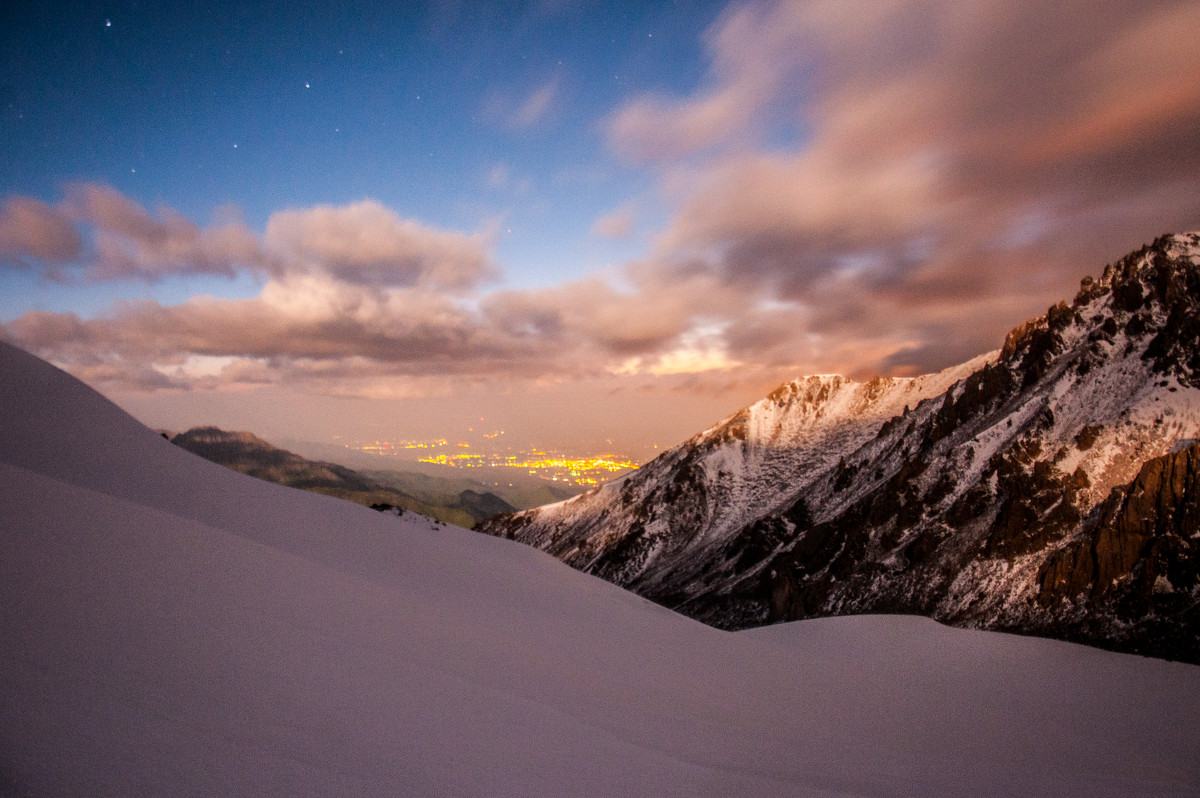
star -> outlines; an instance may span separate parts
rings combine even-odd
[[[110,19],[106,19],[105,22],[105,27],[111,27],[112,23]]]
[[[305,89],[310,88],[310,83],[306,82],[305,85]]]

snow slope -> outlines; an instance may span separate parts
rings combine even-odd
[[[0,343],[0,795],[379,795],[444,796],[789,795],[1200,795],[1200,668],[1104,652],[1058,642],[952,629],[912,617],[861,617],[802,622],[735,634],[704,627],[519,544],[435,524],[410,514],[399,518],[236,474],[174,447],[77,381],[20,351]]]

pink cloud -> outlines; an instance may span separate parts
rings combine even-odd
[[[1162,232],[1200,226],[1200,54],[1200,7],[1180,2],[1064,3],[988,0],[965,9],[946,0],[856,3],[778,3],[744,7],[722,18],[710,33],[711,81],[692,95],[674,99],[636,98],[613,117],[609,135],[619,152],[658,163],[678,210],[657,241],[652,261],[666,275],[714,274],[733,292],[785,301],[797,309],[784,324],[741,318],[729,328],[730,352],[761,363],[793,353],[796,367],[867,373],[938,367],[992,347],[1009,326],[1044,310],[1050,300],[1071,295],[1080,276]],[[802,123],[807,133],[790,148],[764,148],[762,132],[774,124]],[[800,76],[805,90],[797,95],[788,76]],[[723,110],[708,121],[707,108]]]
[[[487,241],[481,236],[441,231],[401,217],[375,201],[368,200],[341,207],[325,206],[277,212],[270,217],[265,234],[265,244],[291,267],[321,270],[347,281],[375,285],[408,286],[416,285],[457,289],[467,288],[495,275],[497,270],[489,255]]]
[[[636,222],[633,208],[629,206],[623,206],[596,220],[591,229],[592,234],[606,238],[618,239],[629,237],[633,232]]]
[[[740,296],[721,291],[709,276],[656,285],[651,273],[639,284],[620,290],[595,278],[550,289],[497,292],[483,298],[475,310],[434,289],[385,288],[348,282],[322,272],[294,272],[271,278],[255,299],[231,300],[198,297],[172,307],[149,301],[123,303],[104,316],[85,320],[69,313],[30,312],[0,327],[0,336],[74,371],[122,391],[209,389],[240,385],[287,384],[319,391],[369,395],[402,389],[406,383],[436,379],[497,381],[594,378],[620,371],[632,357],[650,371],[691,339],[695,324],[745,313]],[[189,370],[190,358],[221,359],[221,369]]]
[[[28,258],[59,263],[69,262],[79,256],[82,249],[81,237],[69,219],[60,211],[40,201],[23,197],[9,197],[0,210],[0,261]]]
[[[71,186],[60,208],[20,196],[8,199],[0,212],[0,257],[18,258],[27,265],[62,264],[60,271],[73,269],[94,280],[132,279],[155,282],[179,275],[206,274],[231,277],[247,272],[261,275],[326,274],[343,281],[371,285],[465,290],[497,275],[488,237],[441,230],[401,217],[371,199],[345,206],[321,206],[277,212],[269,218],[265,234],[260,236],[236,220],[203,227],[168,207],[152,212],[108,186],[85,183]],[[85,247],[82,232],[90,233],[90,246]]]
[[[110,187],[96,184],[76,184],[69,189],[63,210],[79,223],[90,225],[95,231],[95,253],[85,272],[93,279],[135,279],[154,281],[181,274],[209,274],[231,278],[244,269],[261,270],[267,266],[267,260],[256,237],[243,224],[231,223],[209,228],[202,228],[169,208],[162,208],[156,216]]]
[[[754,127],[759,115],[800,65],[791,49],[793,45],[792,34],[796,29],[793,9],[786,5],[770,8],[745,5],[724,14],[708,33],[707,44],[713,60],[708,86],[689,98],[640,97],[620,108],[608,119],[609,141],[620,154],[635,161],[682,157],[725,142]]]

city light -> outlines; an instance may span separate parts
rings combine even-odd
[[[346,447],[354,450],[383,455],[392,455],[401,450],[428,450],[447,446],[449,442],[445,439],[431,439],[423,440],[376,441],[372,443],[353,445],[346,444]]]
[[[603,455],[575,458],[539,451],[517,454],[437,454],[420,457],[420,462],[460,468],[507,468],[524,470],[548,480],[592,486],[598,485],[624,472],[638,469],[638,464],[615,455]]]
[[[480,433],[483,440],[472,443],[460,440],[452,443],[447,438],[388,440],[346,444],[346,448],[364,453],[455,468],[480,469],[488,468],[521,470],[549,481],[588,487],[597,486],[639,466],[628,457],[609,453],[574,456],[535,447],[523,450],[496,448],[505,431],[497,430],[490,433]]]

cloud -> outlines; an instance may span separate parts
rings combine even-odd
[[[166,207],[154,214],[107,186],[84,184],[71,187],[60,208],[16,197],[3,207],[10,252],[24,255],[48,273],[52,256],[92,279],[134,279],[158,281],[189,274],[255,274],[263,280],[260,296],[235,301],[201,296],[173,306],[147,301],[117,303],[108,314],[86,319],[70,313],[30,312],[0,327],[0,335],[97,383],[133,392],[290,383],[353,392],[353,383],[378,385],[383,379],[527,372],[543,374],[559,359],[553,346],[535,352],[526,341],[507,340],[461,297],[497,272],[486,235],[443,231],[403,218],[374,201],[282,211],[271,216],[261,237],[234,221],[204,228]],[[92,239],[91,246],[81,244],[81,230]]]
[[[633,162],[683,157],[723,143],[757,126],[762,114],[789,81],[795,79],[804,65],[804,34],[803,15],[798,13],[799,3],[786,3],[773,7],[746,4],[731,7],[708,32],[705,43],[711,59],[707,85],[688,98],[648,96],[635,99],[613,113],[606,123],[610,142],[616,151]]]
[[[529,128],[543,120],[559,94],[560,82],[558,78],[553,78],[534,91],[518,104],[510,118],[511,124],[519,128]]]
[[[633,357],[647,373],[677,351],[694,349],[694,328],[743,314],[747,305],[739,294],[721,291],[717,282],[707,275],[674,279],[668,283],[656,283],[657,273],[633,269],[626,273],[630,285],[621,288],[595,277],[546,289],[496,292],[481,302],[481,309],[490,326],[512,340],[561,349],[563,364],[586,364],[586,373],[619,371]]]
[[[696,335],[695,325],[743,313],[738,297],[720,293],[709,276],[657,286],[649,279],[620,289],[596,277],[548,289],[494,292],[475,302],[460,302],[441,289],[421,287],[383,287],[350,282],[330,273],[296,271],[269,278],[257,298],[233,300],[199,297],[171,306],[147,300],[122,303],[105,316],[85,319],[70,313],[30,312],[0,327],[0,336],[85,377],[118,391],[213,389],[270,384],[300,386],[322,392],[368,395],[414,391],[413,385],[436,380],[438,390],[445,390],[445,380],[506,382],[595,378],[616,373],[634,359],[640,374],[701,370],[723,362],[719,335]]]
[[[1200,38],[1200,7],[1190,2],[981,0],[966,7],[949,0],[812,1],[733,5],[704,37],[710,61],[702,83],[690,95],[634,97],[605,120],[609,145],[624,158],[649,165],[673,214],[646,257],[612,273],[538,290],[484,290],[497,271],[488,235],[440,230],[403,217],[374,201],[288,210],[273,214],[261,236],[236,223],[204,228],[165,208],[153,214],[105,186],[76,188],[59,208],[11,198],[0,216],[0,243],[10,258],[83,263],[91,276],[164,279],[178,273],[257,273],[265,283],[254,299],[127,304],[98,319],[32,312],[4,326],[0,334],[55,361],[132,391],[272,384],[343,393],[408,392],[415,381],[509,382],[605,379],[621,372],[649,387],[663,374],[690,392],[818,372],[906,374],[942,368],[998,346],[1008,328],[1074,292],[1079,279],[1163,231],[1200,227]],[[552,80],[519,102],[505,101],[497,121],[515,125],[543,122],[560,89]],[[627,204],[595,221],[594,235],[627,237],[638,219]],[[501,167],[486,177],[495,188],[514,187],[513,174]],[[79,254],[79,231],[94,233],[95,247]],[[15,223],[22,213],[43,227]]]
[[[266,245],[292,267],[317,269],[349,282],[385,286],[417,286],[462,289],[471,287],[497,274],[484,237],[437,230],[414,221],[400,218],[397,214],[374,201],[368,200],[341,207],[325,206],[277,212],[269,218],[264,239]]]
[[[56,263],[65,263],[77,258],[82,250],[82,239],[69,219],[59,211],[40,201],[29,198],[16,196],[6,199],[0,211],[0,263],[15,263],[29,265],[24,259],[28,258]]]
[[[485,182],[488,187],[497,191],[509,191],[518,196],[528,195],[533,187],[533,181],[531,177],[514,175],[510,167],[505,163],[501,162],[493,165],[486,173]]]
[[[633,351],[675,331],[648,328],[644,319],[624,318],[610,290],[597,305],[590,286],[562,288],[564,325],[529,332],[530,319],[539,311],[536,296],[511,303],[520,320],[478,309],[462,295],[496,273],[486,236],[443,231],[403,218],[374,201],[282,211],[272,215],[261,238],[234,222],[205,229],[167,208],[153,214],[109,187],[86,184],[72,187],[61,209],[17,197],[4,206],[10,251],[40,257],[74,257],[91,278],[158,280],[189,273],[233,274],[249,270],[265,279],[259,297],[235,300],[198,297],[173,306],[150,301],[120,303],[105,315],[85,319],[70,313],[30,312],[2,326],[0,335],[95,382],[124,391],[179,390],[290,383],[330,392],[381,391],[384,382],[454,378],[529,377],[606,372],[614,350]],[[89,250],[75,244],[83,228],[96,240]]]
[[[550,340],[573,349],[598,349],[614,357],[653,352],[663,347],[687,330],[690,318],[688,308],[676,297],[656,297],[647,292],[620,294],[609,285],[597,279],[587,280],[550,289],[498,293],[487,298],[483,305],[485,315],[491,323],[511,337],[532,342]]]
[[[513,130],[528,130],[546,122],[560,97],[562,82],[561,77],[556,75],[548,79],[524,96],[515,96],[510,90],[498,89],[490,93],[485,99],[481,109],[481,116],[492,124]]]
[[[64,212],[77,221],[91,226],[95,233],[95,253],[85,270],[90,278],[99,280],[120,279],[136,279],[154,282],[173,275],[204,274],[232,277],[244,269],[260,270],[266,267],[267,259],[254,234],[241,224],[229,223],[204,229],[170,209],[162,208],[156,216],[110,187],[94,184],[77,184],[68,189]]]
[[[618,239],[629,237],[633,232],[636,221],[633,206],[625,205],[596,220],[591,229],[592,234],[606,238]]]
[[[210,387],[221,382],[302,381],[306,374],[327,382],[336,376],[406,374],[415,376],[446,373],[467,374],[488,370],[490,362],[503,356],[503,342],[486,337],[468,313],[437,297],[400,292],[380,295],[362,287],[333,283],[322,277],[299,277],[282,283],[270,282],[262,296],[245,300],[196,298],[172,307],[148,301],[124,304],[106,317],[82,319],[68,313],[30,312],[3,326],[6,339],[79,373],[92,373],[101,364],[108,370],[103,379],[126,390],[139,390],[149,384],[144,375],[154,370],[174,377],[170,387]],[[192,356],[230,359],[215,381],[212,374],[190,375],[176,368]]]
[[[324,274],[348,283],[380,287],[415,287],[462,291],[499,275],[491,256],[489,235],[440,230],[400,216],[371,199],[344,206],[318,206],[272,213],[261,236],[238,221],[226,221],[203,227],[165,206],[154,214],[109,186],[87,183],[71,185],[63,202],[57,208],[29,198],[10,197],[0,211],[0,258],[41,269],[49,275],[72,270],[93,281],[126,280],[158,282],[175,277],[200,274],[233,277],[243,273],[280,277],[290,274]]]
[[[1200,58],[1200,42],[1188,32],[1200,25],[1200,7],[1188,2],[1041,3],[1030,0],[985,0],[966,8],[946,0],[741,5],[720,19],[706,38],[712,56],[708,82],[689,97],[637,97],[610,117],[609,142],[624,156],[656,165],[677,210],[650,258],[664,276],[712,274],[730,291],[794,306],[790,327],[747,316],[729,327],[730,357],[741,359],[770,331],[782,341],[754,358],[763,363],[790,347],[797,366],[863,373],[942,367],[968,353],[991,349],[1010,325],[1044,310],[1050,299],[1071,295],[1080,277],[1161,232],[1200,226]],[[791,145],[780,147],[779,136],[788,129],[802,131]]]
[[[757,108],[756,98],[728,89],[682,105],[670,103],[660,98],[645,98],[626,106],[613,116],[610,123],[610,135],[619,153],[634,161],[643,161],[667,157],[679,157],[690,154],[727,139],[743,127]]]

